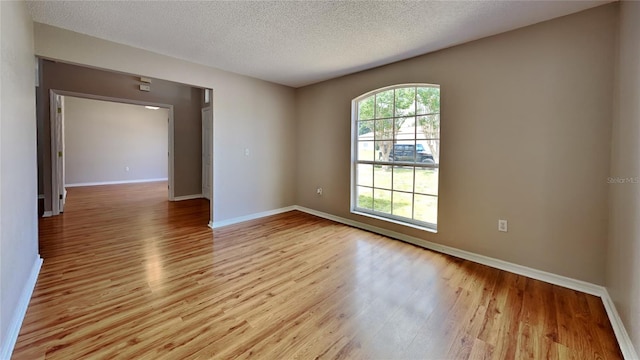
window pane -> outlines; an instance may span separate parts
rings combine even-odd
[[[374,203],[373,210],[385,213],[391,213],[391,191],[378,189],[374,189]]]
[[[394,119],[384,119],[382,120],[375,120],[375,140],[392,140],[394,137]]]
[[[440,117],[438,113],[433,115],[423,116],[419,116],[417,119],[418,124],[417,133],[417,139],[440,139]]]
[[[374,122],[373,120],[369,120],[367,121],[359,121],[358,124],[358,140],[362,141],[365,140],[374,140]]]
[[[410,141],[414,140],[416,135],[415,130],[416,132],[415,123],[415,117],[405,117],[401,118],[395,118],[396,138],[397,141],[404,141],[408,140]]]
[[[374,159],[374,155],[375,151],[374,146],[374,142],[372,141],[359,141],[358,146],[357,159],[361,161],[373,161]]]
[[[372,210],[373,208],[373,189],[371,188],[364,187],[358,186],[357,189],[357,205],[355,206],[362,208]]]
[[[414,194],[414,219],[434,224],[438,223],[437,222],[437,203],[438,198],[433,196]]]
[[[402,216],[408,218],[412,218],[412,199],[413,195],[411,193],[393,192],[392,214],[399,216]]]
[[[374,186],[377,188],[392,189],[392,172],[389,166],[376,166],[374,169]]]
[[[375,96],[373,95],[369,97],[362,100],[358,103],[358,120],[366,120],[374,118],[374,104]]]
[[[413,165],[415,161],[416,157],[416,150],[415,141],[408,141],[404,140],[395,144],[391,156],[395,162],[401,162]]]
[[[376,118],[380,119],[381,118],[388,118],[393,117],[394,94],[394,90],[389,90],[381,92],[376,95]]]
[[[357,185],[369,186],[373,186],[373,165],[367,164],[358,164],[357,167]]]
[[[432,161],[428,162],[429,163],[439,164],[439,160],[440,140],[421,140],[417,142],[417,146],[425,151],[428,156]],[[423,163],[427,163],[424,160]]]
[[[433,87],[418,87],[417,90],[417,114],[423,114],[440,113],[440,89]]]
[[[414,167],[404,167],[394,166],[393,171],[394,172],[393,177],[393,189],[396,190],[413,192],[414,171]]]
[[[377,141],[375,142],[376,146],[376,159],[380,161],[392,161],[390,158],[391,150],[392,152],[393,142],[391,141]]]
[[[427,165],[434,165],[435,161],[434,157],[426,141],[416,141],[416,162]]]
[[[438,195],[438,169],[416,168],[415,171],[415,192],[418,193],[432,195]]]
[[[395,115],[400,116],[415,115],[415,88],[411,87],[412,88],[401,88],[395,90]]]

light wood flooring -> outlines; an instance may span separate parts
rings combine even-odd
[[[172,203],[166,202],[166,183],[70,188],[65,214],[40,221],[40,250],[44,263],[12,357],[18,359],[366,359],[620,359],[621,355],[601,301],[596,297],[451,257],[295,211],[218,229],[208,229],[208,202],[200,199]]]

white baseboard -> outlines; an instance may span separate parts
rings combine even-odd
[[[239,223],[264,217],[278,214],[295,210],[298,208],[295,206],[289,206],[273,210],[257,213],[239,217],[234,218],[220,221],[214,221],[213,223],[209,222],[209,227],[213,229]]]
[[[156,178],[154,179],[148,179],[126,180],[117,181],[95,182],[75,183],[69,184],[65,184],[65,187],[75,187],[90,186],[113,185],[121,184],[142,183],[153,182],[168,181],[168,178]]]
[[[52,213],[52,211],[44,211],[43,215],[41,216],[44,218],[53,216]]]
[[[574,290],[600,297],[602,301],[622,352],[624,358],[630,360],[640,359],[637,354],[625,327],[620,318],[606,288],[602,286],[528,267],[481,255],[428,241],[389,230],[318,211],[300,206],[294,206],[294,209],[310,214],[340,223],[376,233],[403,241],[425,248],[509,272]]]
[[[10,323],[2,343],[4,344],[0,350],[0,359],[8,359],[10,358],[16,343],[22,323],[26,314],[29,303],[38,278],[38,276],[43,261],[39,254],[33,265],[27,282],[24,286],[22,292]]]
[[[606,311],[624,358],[629,360],[636,359],[640,359],[622,321],[618,313],[614,303],[606,289],[605,290],[601,297]]]
[[[195,199],[203,198],[205,197],[201,194],[192,194],[194,195],[190,195],[174,197],[173,201],[181,201]]]

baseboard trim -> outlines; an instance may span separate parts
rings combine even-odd
[[[114,185],[122,184],[141,183],[153,182],[168,181],[168,178],[156,178],[154,179],[148,179],[126,180],[117,181],[95,182],[75,183],[69,184],[65,184],[65,187],[76,187],[91,186]]]
[[[640,357],[636,351],[628,333],[618,313],[614,303],[607,290],[605,289],[601,297],[609,319],[624,358],[629,360],[636,359],[640,359]]]
[[[636,352],[626,329],[606,288],[602,286],[528,267],[481,255],[428,241],[389,230],[315,210],[300,206],[293,206],[296,210],[347,225],[362,229],[410,243],[421,247],[509,272],[552,284],[600,297],[602,301],[624,358],[629,360],[640,359]]]
[[[0,359],[8,359],[10,358],[14,348],[30,301],[35,287],[43,260],[38,254],[38,256],[32,267],[30,275],[23,289],[13,316],[6,333],[6,337],[3,342],[4,346],[0,350]]]
[[[53,215],[52,216],[52,211],[44,211],[42,216],[43,218],[52,217]]]
[[[180,196],[174,197],[173,201],[180,201],[189,200],[203,198],[205,197],[201,194],[194,194],[192,195]]]
[[[209,227],[214,229],[235,224],[264,217],[270,216],[286,212],[292,211],[298,209],[295,205],[281,208],[248,215],[234,218],[220,221],[209,222]]]

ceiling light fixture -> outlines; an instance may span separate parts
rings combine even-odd
[[[158,110],[159,108],[160,107],[152,106],[145,106],[146,109],[154,110]]]

